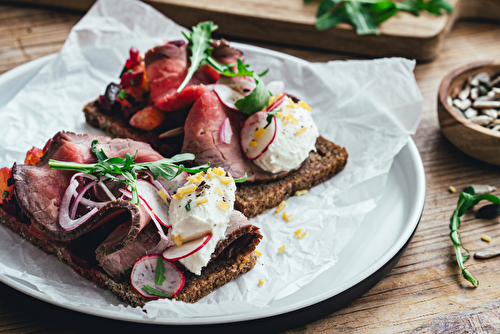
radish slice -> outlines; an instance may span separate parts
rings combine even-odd
[[[271,111],[278,108],[282,103],[284,98],[285,98],[286,94],[284,92],[280,97],[275,100],[266,110],[267,111]]]
[[[69,208],[71,200],[79,184],[77,180],[73,177],[61,201],[59,212],[59,223],[62,228],[68,231],[76,228],[87,221],[90,217],[98,211],[98,209],[94,208],[86,214],[78,219],[71,219],[69,215]]]
[[[229,118],[227,117],[226,117],[221,126],[220,131],[220,137],[221,141],[227,144],[229,144],[231,143],[232,131]]]
[[[165,195],[168,202],[169,204],[171,200],[171,195],[170,191],[167,188],[161,181],[158,177],[155,181],[153,174],[149,171],[144,172],[149,175],[150,181],[155,187],[159,190],[163,189],[165,191]]]
[[[233,110],[238,111],[238,110],[235,105],[236,101],[244,98],[246,96],[241,93],[233,89],[228,86],[219,84],[215,84],[213,89],[222,104],[229,108]]]
[[[253,160],[259,157],[262,153],[266,151],[269,146],[275,139],[277,128],[276,118],[272,117],[272,122],[265,128],[263,133],[256,139],[255,136],[257,130],[264,128],[267,124],[267,111],[261,111],[256,113],[255,113],[248,117],[242,127],[240,137],[240,143],[244,154],[248,159]],[[251,142],[254,143],[251,147]]]
[[[270,92],[273,96],[274,96],[280,93],[284,93],[285,87],[285,85],[283,81],[272,81],[266,85],[266,87]]]
[[[238,77],[240,76],[232,77],[222,76],[216,83],[219,84],[225,85],[237,91],[245,96],[250,94],[254,90],[256,86],[255,80],[251,77]]]
[[[146,181],[138,179],[137,184],[137,190],[140,198],[144,204],[145,208],[163,225],[169,227],[168,220],[168,216],[169,206],[168,202],[161,197],[160,192],[154,185]]]
[[[175,264],[162,259],[165,269],[164,276],[166,278],[161,285],[155,284],[156,273],[157,269],[157,263],[159,255],[152,254],[144,256],[137,261],[132,269],[130,279],[131,284],[135,291],[144,297],[153,299],[164,298],[147,293],[143,288],[147,285],[163,293],[171,295],[172,298],[181,291],[185,283],[185,277]]]
[[[163,258],[168,261],[176,261],[180,259],[184,258],[195,253],[201,249],[210,241],[212,237],[210,234],[206,236],[186,243],[184,243],[180,246],[172,246],[166,249],[163,253]]]

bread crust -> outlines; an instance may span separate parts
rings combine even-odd
[[[245,183],[239,184],[236,192],[235,209],[240,211],[248,218],[254,217],[267,211],[292,196],[296,191],[309,189],[333,177],[344,169],[348,159],[348,152],[343,148],[321,136],[316,141],[316,152],[310,152],[309,156],[303,163],[300,168],[290,173],[282,179],[272,181]],[[147,132],[135,129],[124,121],[119,115],[108,115],[100,111],[95,102],[91,102],[85,106],[83,110],[88,123],[114,137],[128,138],[145,142]]]
[[[98,266],[88,268],[81,264],[74,258],[73,258],[69,249],[70,242],[64,242],[41,238],[30,232],[30,225],[29,221],[23,221],[20,217],[10,214],[0,207],[0,222],[8,228],[30,242],[30,243],[48,253],[56,255],[60,260],[70,265],[74,271],[103,288],[110,290],[116,297],[124,301],[134,307],[138,306],[141,307],[151,300],[143,297],[134,290],[128,281],[120,282],[116,281]],[[230,259],[217,259],[212,261],[210,265],[202,270],[202,274],[199,276],[194,275],[178,264],[179,269],[183,271],[186,281],[184,286],[180,293],[175,296],[175,300],[191,303],[195,302],[231,281],[239,275],[247,272],[255,266],[257,259],[254,251],[244,256],[240,256]]]

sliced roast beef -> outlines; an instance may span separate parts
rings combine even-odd
[[[152,221],[143,229],[142,229],[135,239],[124,247],[120,249],[116,250],[116,240],[121,240],[126,231],[120,228],[116,229],[96,250],[96,257],[101,267],[116,280],[122,280],[126,275],[126,271],[134,266],[137,259],[147,254],[160,254],[168,246],[169,240],[161,237],[155,225]]]
[[[90,145],[94,139],[99,140],[98,148],[102,148],[109,157],[116,156],[125,157],[126,153],[133,154],[137,151],[137,162],[153,161],[163,158],[147,144],[123,139],[114,139],[68,133],[59,133],[54,136],[41,161],[36,165],[14,165],[13,170],[15,196],[20,207],[26,216],[30,218],[37,228],[56,240],[71,240],[95,228],[112,220],[125,212],[130,217],[121,225],[127,227],[127,233],[122,234],[122,240],[116,240],[115,248],[121,248],[134,239],[139,232],[145,227],[149,220],[149,215],[140,207],[123,200],[117,200],[108,203],[101,208],[85,223],[70,231],[64,230],[59,223],[59,210],[63,196],[74,172],[54,170],[48,167],[48,159],[55,159],[63,161],[73,161],[81,163],[91,163],[96,161],[95,155],[91,152]]]
[[[243,59],[243,52],[230,46],[230,43],[224,39],[216,40],[212,42],[213,49],[211,54],[214,59],[220,63],[227,64],[236,64],[238,59]]]
[[[248,181],[264,181],[276,179],[284,176],[286,173],[273,174],[263,170],[251,161],[245,158],[241,150],[239,137],[241,126],[245,116],[242,113],[234,112],[222,106],[219,100],[213,92],[206,87],[199,86],[193,89],[193,95],[196,95],[196,101],[189,113],[184,128],[185,135],[183,146],[181,152],[187,152],[195,154],[195,164],[203,164],[209,161],[214,166],[220,166],[231,173],[233,177],[238,178],[247,173]],[[220,128],[226,117],[229,117],[232,131],[232,136],[229,144],[222,142],[220,138]]]
[[[151,92],[151,99],[155,102],[165,97],[176,93],[177,88],[180,86],[187,74],[188,67],[188,63],[186,51],[186,44],[178,41],[173,41],[154,48],[145,53],[145,58],[146,72],[148,80],[150,84]]]
[[[212,256],[210,261],[212,261],[219,257],[227,259],[242,255],[246,255],[255,250],[256,247],[259,243],[262,236],[259,231],[259,228],[251,224],[248,220],[241,212],[234,210],[230,218],[225,234],[225,238],[218,243]]]

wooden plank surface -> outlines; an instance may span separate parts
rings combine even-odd
[[[498,273],[500,257],[488,260],[470,260],[465,263],[470,271],[481,280],[480,288],[474,289],[462,278],[454,260],[453,250],[449,237],[449,219],[458,199],[458,194],[450,194],[447,189],[451,185],[461,189],[471,184],[487,183],[500,188],[499,167],[473,160],[453,147],[440,133],[436,115],[437,91],[441,79],[449,72],[472,61],[495,59],[500,58],[500,24],[467,21],[458,23],[444,42],[443,49],[434,62],[416,65],[415,76],[424,97],[424,107],[421,124],[413,138],[420,152],[426,173],[427,195],[423,217],[411,244],[399,263],[388,276],[362,297],[347,307],[324,318],[299,328],[290,329],[287,333],[412,333],[458,333],[466,331],[482,333],[498,325],[500,292]],[[59,50],[71,28],[80,18],[82,14],[21,6],[0,5],[0,74],[26,62]],[[87,333],[92,324],[99,333],[104,327],[126,332],[128,326],[107,321],[90,324],[87,318],[62,311],[45,313],[46,304],[34,301],[4,285],[0,285],[0,332],[21,333]],[[466,214],[461,230],[464,243],[472,252],[492,248],[500,248],[500,232],[497,219],[485,221],[476,220],[473,212]],[[310,61],[324,61],[349,58],[344,55],[259,43],[258,45],[294,55]],[[493,237],[489,244],[480,239],[483,233]]]
[[[449,0],[455,11],[449,15],[436,16],[423,11],[419,17],[406,12],[400,12],[380,26],[380,36],[374,35],[357,36],[351,25],[343,23],[333,28],[321,31],[314,27],[319,0],[306,4],[301,0],[217,0],[144,0],[183,26],[190,27],[202,21],[213,20],[219,25],[219,32],[227,36],[296,46],[316,48],[348,53],[380,57],[389,56],[401,56],[424,61],[434,59],[442,48],[445,37],[458,18],[465,17],[498,20],[500,16],[500,4],[494,0]],[[78,10],[87,10],[93,4],[93,0],[70,1],[60,0],[15,0],[16,2],[38,4]]]

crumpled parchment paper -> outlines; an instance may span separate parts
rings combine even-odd
[[[293,197],[287,201],[286,212],[297,216],[293,222],[286,223],[281,216],[269,212],[250,220],[261,229],[264,238],[258,248],[263,253],[254,269],[194,304],[163,300],[150,302],[145,307],[147,314],[140,309],[124,306],[109,293],[82,278],[52,256],[45,254],[5,228],[0,228],[0,274],[44,294],[48,300],[74,308],[89,306],[96,309],[120,312],[120,316],[141,314],[145,317],[162,319],[167,318],[226,315],[268,306],[274,300],[290,295],[336,264],[338,254],[355,234],[366,214],[374,209],[383,191],[393,159],[416,130],[421,115],[422,99],[413,75],[414,61],[399,58],[362,61],[334,61],[326,63],[311,63],[253,47],[242,47],[248,64],[259,73],[269,67],[265,81],[280,80],[286,82],[286,91],[304,100],[313,108],[312,114],[321,135],[347,149],[350,156],[345,170],[329,181],[314,188],[305,196]],[[102,94],[110,81],[116,82],[131,46],[137,46],[143,52],[163,42],[164,38],[171,40],[182,38],[182,28],[146,4],[132,0],[100,0],[72,30],[62,50],[36,74],[0,112],[0,166],[11,166],[15,161],[22,162],[26,151],[33,146],[40,147],[59,130],[93,134],[102,134],[85,123],[82,107]],[[307,231],[307,235],[299,241],[293,232],[300,228]],[[284,245],[287,251],[279,255],[277,248]],[[265,285],[258,287],[259,278],[265,278]]]

